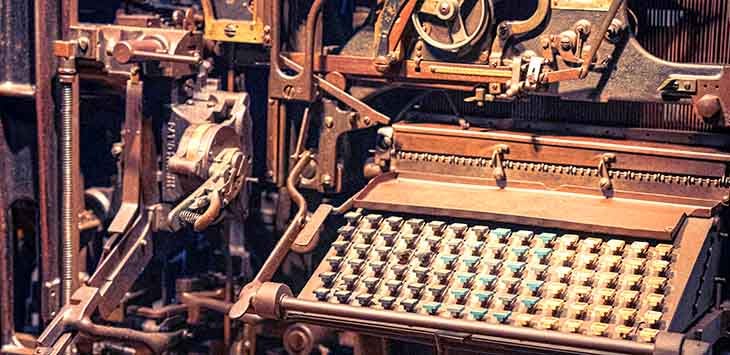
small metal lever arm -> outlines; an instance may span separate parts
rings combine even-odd
[[[142,39],[140,40],[133,40],[121,41],[115,44],[112,50],[112,56],[118,63],[123,64],[153,60],[169,62],[193,64],[198,64],[203,60],[198,53],[189,56],[176,54],[170,54],[166,53],[167,49],[162,42],[154,39]]]

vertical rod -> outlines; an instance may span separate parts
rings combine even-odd
[[[78,172],[79,167],[78,140],[79,118],[78,77],[75,66],[75,59],[71,58],[63,60],[59,69],[59,79],[61,83],[61,115],[62,135],[61,139],[62,183],[62,239],[61,243],[62,261],[61,273],[62,289],[62,303],[65,304],[69,302],[77,284],[77,264],[78,258],[77,254],[79,247],[78,212],[77,206],[79,177]]]
[[[52,45],[59,35],[59,0],[36,0],[34,4],[35,54],[35,97],[38,163],[38,184],[40,256],[41,292],[42,296],[41,309],[41,320],[44,325],[53,318],[60,307],[58,255],[59,227],[57,152],[58,147],[52,90],[52,79],[57,61],[49,59],[53,57]]]

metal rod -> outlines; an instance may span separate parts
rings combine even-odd
[[[592,35],[592,41],[590,44],[590,51],[584,61],[580,69],[580,73],[579,77],[582,79],[588,75],[591,64],[600,47],[603,42],[608,29],[622,4],[624,0],[614,0],[604,18],[600,28],[597,29]]]
[[[395,329],[418,331],[414,328],[427,328],[419,331],[447,331],[464,334],[474,334],[550,344],[615,352],[641,354],[651,354],[654,349],[653,344],[559,332],[492,324],[484,322],[469,321],[410,313],[380,310],[364,307],[331,304],[323,302],[304,300],[289,296],[283,296],[280,302],[283,318],[288,320],[314,322],[320,319],[330,320],[343,326],[354,325],[360,328],[366,323],[374,328],[385,330],[389,329],[395,333]],[[342,318],[340,322],[331,318]]]
[[[7,81],[0,84],[0,96],[5,97],[30,98],[35,98],[35,86],[28,84],[18,83]]]

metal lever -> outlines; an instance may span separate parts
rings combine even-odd
[[[118,63],[123,64],[153,60],[169,62],[192,64],[193,65],[200,64],[202,59],[197,52],[190,56],[175,54],[167,54],[167,49],[161,42],[155,39],[142,39],[140,40],[135,40],[121,41],[115,44],[112,50],[112,56]]]
[[[604,193],[605,194],[609,192],[613,187],[609,172],[610,164],[616,161],[616,156],[612,153],[606,153],[601,156],[598,167],[598,173],[600,177],[599,186]]]
[[[499,144],[494,150],[491,159],[490,165],[493,169],[493,175],[498,184],[504,182],[506,179],[506,174],[504,169],[503,164],[504,155],[509,153],[509,147],[503,144]]]
[[[614,0],[611,5],[599,29],[593,33],[592,41],[590,44],[590,51],[584,59],[582,66],[580,67],[579,78],[583,79],[588,75],[591,64],[601,45],[605,39],[606,34],[611,24],[623,2],[623,0]]]
[[[304,222],[307,210],[307,206],[306,201],[296,188],[296,184],[301,174],[304,169],[312,159],[311,152],[305,151],[301,156],[293,168],[287,180],[287,189],[293,201],[297,204],[298,208],[297,212],[292,221],[279,240],[270,255],[262,266],[259,272],[252,281],[243,287],[239,294],[239,299],[230,310],[229,315],[232,319],[238,319],[244,316],[249,309],[252,299],[260,287],[266,282],[271,280],[281,263],[287,255],[291,248]]]

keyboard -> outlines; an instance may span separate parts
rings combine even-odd
[[[345,213],[346,223],[337,230],[338,236],[305,288],[304,298],[324,302],[399,312],[417,313],[430,316],[531,328],[652,343],[659,332],[667,328],[664,305],[672,270],[673,245],[643,240],[579,234],[556,231],[536,231],[489,223],[479,224],[454,223],[358,210]]]

